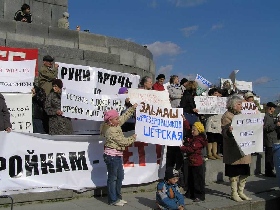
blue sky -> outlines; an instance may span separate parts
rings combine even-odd
[[[68,0],[68,6],[70,17],[70,28],[75,30],[76,25],[81,25],[81,30],[88,29],[93,33],[115,37],[132,41],[142,45],[147,45],[149,50],[153,53],[156,66],[157,73],[163,73],[167,75],[176,74],[180,77],[194,77],[198,73],[213,83],[218,83],[219,78],[227,78],[232,70],[239,69],[236,80],[253,81],[253,89],[261,98],[261,102],[274,101],[280,98],[280,88],[279,84],[280,70],[280,0],[274,0],[157,0],[84,0],[80,1],[74,0]]]

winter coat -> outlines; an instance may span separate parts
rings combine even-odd
[[[45,92],[47,96],[51,92],[52,88],[52,81],[57,78],[58,74],[58,69],[56,68],[50,68],[43,65],[39,71],[38,82],[38,86],[44,89]]]
[[[157,82],[152,86],[153,91],[154,90],[160,91],[164,91],[165,89],[163,85]]]
[[[56,114],[57,110],[61,110],[61,93],[59,93],[51,92],[48,96],[46,101],[45,104],[45,110],[47,114],[49,117],[49,134],[52,135],[72,135],[73,133],[73,131],[71,119],[66,117],[62,116]]]
[[[58,28],[69,29],[69,22],[67,18],[63,17],[59,19],[58,22]]]
[[[217,114],[219,115],[208,115],[207,114],[206,119],[207,117],[205,129],[206,132],[215,133],[220,133],[221,135],[221,122],[222,114]]]
[[[39,86],[34,86],[35,92],[36,93],[32,98],[32,115],[33,119],[39,119],[43,120],[44,118],[44,106],[46,99],[46,94],[44,90],[44,89],[37,87]]]
[[[129,137],[124,137],[121,127],[132,115],[134,113],[135,109],[134,107],[130,107],[126,112],[119,117],[119,122],[120,122],[118,126],[112,126],[108,124],[105,122],[101,124],[100,130],[100,134],[105,137],[105,147],[112,148],[110,149],[115,149],[120,151],[124,151],[126,147],[132,144],[135,140],[135,139],[133,136]]]
[[[200,134],[197,136],[192,136],[185,141],[184,146],[181,147],[181,151],[187,154],[189,167],[190,166],[200,166],[203,164],[202,151],[202,150],[207,144],[208,143],[205,135],[204,134]]]
[[[162,180],[158,183],[157,187],[156,196],[156,200],[158,204],[166,209],[175,210],[177,210],[179,206],[184,206],[184,196],[180,193],[179,188],[177,183],[173,185],[164,180]]]
[[[250,164],[251,162],[251,155],[249,155],[243,156],[236,141],[235,141],[234,137],[230,131],[229,133],[229,128],[231,125],[234,115],[232,112],[228,111],[223,114],[223,115],[221,119],[222,132],[223,138],[223,162],[226,164],[234,165],[243,164]]]
[[[183,96],[184,90],[182,87],[183,86],[177,86],[172,84],[168,86],[167,85],[167,89],[169,93],[170,100],[171,106],[172,108],[176,108],[179,107],[182,96]]]
[[[4,96],[0,93],[0,131],[3,131],[7,129],[8,128],[12,128],[12,125],[10,121],[10,113],[7,107]]]
[[[274,123],[274,119],[272,114],[266,113],[264,118],[264,122],[263,133],[264,146],[269,147],[273,147],[274,142],[275,143],[279,143],[279,141],[277,139],[277,133],[276,131],[279,126],[278,126]]]
[[[181,99],[180,104],[180,108],[183,108],[184,113],[195,114],[197,114],[192,110],[196,108],[196,105],[194,100],[194,96],[191,91],[185,90]]]

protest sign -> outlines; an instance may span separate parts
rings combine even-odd
[[[61,100],[61,109],[63,113],[63,116],[71,118],[84,119],[88,120],[103,121],[104,119],[104,112],[107,110],[114,109],[121,113],[125,108],[124,103],[125,105],[125,99],[127,96],[126,94],[118,95],[101,95],[86,93],[69,89],[63,88]]]
[[[0,61],[0,92],[15,92],[26,93],[30,93],[33,86],[34,79],[35,75],[35,70],[36,60],[27,60],[25,61]]]
[[[233,70],[229,76],[230,79],[233,84],[235,84],[236,80],[236,74],[240,71],[238,70]]]
[[[194,101],[195,99],[196,108],[198,109],[198,113],[201,114],[223,114],[227,111],[226,106],[227,98],[225,97],[207,96],[195,96]]]
[[[59,65],[58,72],[58,76],[63,82],[65,88],[72,89],[79,89],[86,93],[96,94],[111,95],[118,93],[119,88],[123,87],[132,88],[137,88],[139,81],[140,76],[126,73],[117,72],[100,68],[78,65],[62,63],[58,63]]]
[[[150,104],[157,104],[163,106],[161,107],[166,107],[171,108],[170,100],[169,97],[169,93],[166,91],[147,90],[141,89],[134,89],[132,88],[128,90],[128,97],[130,100],[130,101],[132,104],[144,102]]]
[[[200,75],[198,73],[195,80],[198,84],[197,91],[196,91],[198,96],[199,95],[200,95],[207,90],[212,86],[212,83],[207,80]]]
[[[0,60],[7,61],[13,61],[32,60],[36,60],[36,64],[35,73],[36,77],[38,74],[38,49],[20,48],[16,48],[0,46]]]
[[[254,114],[258,113],[258,109],[257,105],[253,102],[242,102],[242,108],[241,113],[244,114]]]
[[[42,192],[46,191],[63,189],[80,190],[92,188],[103,187],[107,186],[107,170],[106,165],[103,159],[104,145],[104,138],[97,136],[89,136],[85,135],[81,136],[74,135],[66,136],[53,136],[38,134],[26,134],[13,132],[9,133],[4,132],[0,132],[1,145],[0,156],[1,169],[0,172],[1,181],[0,190],[3,194],[8,195],[17,191],[17,193],[25,193],[36,190]],[[162,146],[139,142],[135,142],[123,152],[123,163],[125,176],[123,181],[123,185],[140,184],[156,181],[162,177],[159,176],[165,172],[161,170],[165,164],[162,153]]]
[[[244,90],[253,91],[252,82],[249,82],[236,80],[236,88],[239,90]]]
[[[160,106],[153,104],[149,104],[145,102],[141,102],[137,107],[136,114],[136,123],[135,132],[137,135],[137,141],[155,144],[177,146],[182,145],[183,135],[183,120],[181,115],[183,114],[183,109],[179,108],[172,108]]]
[[[31,133],[33,132],[32,113],[32,94],[27,94],[3,93],[8,109],[10,113],[10,121],[12,125],[12,131]]]
[[[262,114],[252,114],[248,115],[242,114],[238,114],[240,115],[234,115],[231,126],[233,127],[232,133],[239,147],[244,155],[246,155],[257,152],[263,152],[263,121],[264,115]]]

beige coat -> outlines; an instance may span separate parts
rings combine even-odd
[[[43,65],[39,71],[38,82],[38,86],[44,89],[44,90],[47,96],[51,91],[52,89],[52,81],[58,77],[58,69],[56,68],[48,68],[48,67]]]
[[[104,122],[101,126],[100,129],[100,134],[105,137],[106,141],[105,142],[105,147],[111,148],[114,149],[121,151],[124,151],[126,147],[132,144],[135,140],[135,139],[133,136],[129,137],[125,137],[123,134],[121,127],[127,120],[131,117],[135,110],[135,108],[131,107],[125,112],[125,113],[120,116],[119,120],[120,122],[118,126],[111,126]]]
[[[223,162],[226,164],[234,165],[243,164],[250,164],[251,162],[251,155],[242,156],[242,155],[238,146],[231,132],[229,132],[229,126],[231,126],[231,123],[234,116],[234,114],[228,111],[226,112],[225,112],[221,119],[222,132],[223,138]]]

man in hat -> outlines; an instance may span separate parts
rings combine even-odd
[[[69,19],[69,14],[68,12],[64,12],[63,15],[63,17],[58,20],[58,28],[69,29],[69,24],[68,17]]]
[[[277,135],[276,128],[280,126],[280,122],[274,123],[273,113],[275,112],[275,108],[278,107],[272,102],[268,102],[266,105],[266,111],[264,119],[264,124],[263,131],[264,139],[263,137],[265,149],[265,176],[270,177],[276,177],[276,175],[273,171],[274,167],[273,156],[273,144],[276,143],[280,143],[277,139]]]
[[[165,75],[163,74],[159,74],[156,79],[157,80],[156,82],[152,87],[153,90],[164,91],[165,89],[163,84],[165,80]]]
[[[54,68],[53,65],[54,58],[49,55],[47,55],[43,57],[43,65],[39,71],[38,82],[38,86],[44,89],[44,90],[47,96],[49,94],[52,88],[52,81],[57,78],[58,72],[58,64],[54,64]]]
[[[160,208],[161,209],[174,209],[183,210],[184,208],[184,196],[180,193],[179,188],[177,183],[179,178],[179,172],[172,167],[168,167],[165,172],[165,178],[159,182],[157,186],[156,199],[157,204]]]

